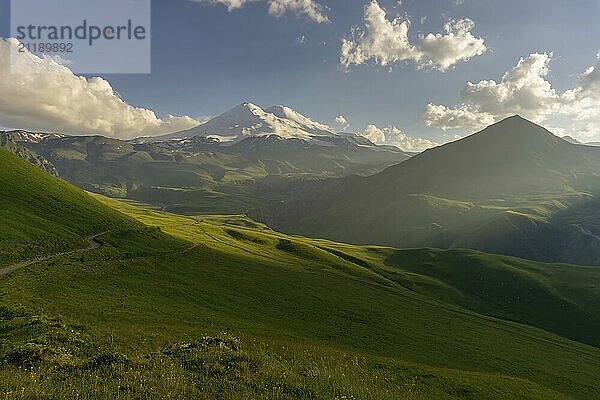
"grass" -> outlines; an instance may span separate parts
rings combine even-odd
[[[131,220],[98,202],[91,199],[85,192],[47,174],[33,165],[26,162],[0,147],[0,205],[0,262],[0,267],[33,257],[57,253],[86,245],[85,237],[97,233],[110,229],[114,226],[132,224]]]
[[[526,381],[497,375],[426,367],[379,357],[371,357],[312,346],[308,348],[297,343],[247,341],[222,332],[219,336],[205,336],[193,341],[176,342],[134,359],[109,348],[96,349],[88,345],[86,334],[67,329],[60,321],[50,321],[52,334],[62,338],[60,351],[54,353],[47,351],[44,362],[20,365],[20,361],[31,356],[20,347],[20,354],[25,356],[15,360],[15,351],[3,369],[2,378],[6,384],[0,391],[7,398],[74,398],[93,399],[104,398],[127,399],[145,398],[149,399],[182,398],[212,399],[267,398],[279,399],[322,398],[326,399],[389,398],[419,399],[424,398],[538,398],[561,399],[566,397]],[[71,352],[65,350],[64,342],[71,344]],[[69,337],[64,331],[71,332]]]
[[[249,399],[464,399],[594,399],[600,397],[600,349],[580,342],[598,343],[596,320],[585,316],[598,314],[598,292],[589,286],[598,281],[598,270],[532,263],[467,251],[405,250],[353,246],[280,234],[243,216],[179,216],[98,196],[94,199],[82,193],[83,207],[111,211],[112,233],[100,238],[104,246],[90,252],[57,258],[25,268],[0,280],[0,398],[97,399],[161,399],[168,398]],[[557,332],[561,311],[553,308],[555,299],[565,299],[576,312],[568,324],[579,326],[571,332]],[[522,293],[518,289],[500,282],[513,282],[537,288],[527,304],[506,303]],[[6,204],[25,213],[31,207],[8,193]],[[24,174],[33,193],[51,182]],[[488,268],[495,281],[475,285]],[[49,226],[64,224],[48,215]],[[90,220],[80,234],[97,226]],[[478,295],[491,288],[489,299]],[[544,307],[548,312],[534,318]]]

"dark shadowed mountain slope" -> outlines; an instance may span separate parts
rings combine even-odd
[[[489,198],[494,196],[515,195],[560,191],[568,187],[587,190],[600,188],[600,180],[597,175],[600,170],[600,151],[595,147],[574,145],[554,135],[545,129],[520,117],[516,116],[504,120],[464,139],[430,150],[401,165],[389,168],[377,176],[367,180],[366,186],[381,193],[386,191],[410,193],[426,193],[450,198],[473,199]]]
[[[309,186],[300,192],[297,200],[273,209],[261,209],[254,215],[277,228],[292,232],[358,243],[372,243],[406,247],[434,246],[444,248],[465,247],[547,261],[600,262],[600,253],[596,246],[587,246],[583,253],[569,250],[581,240],[591,240],[573,223],[569,209],[593,202],[595,192],[600,194],[600,149],[568,143],[545,129],[515,115],[464,139],[429,150],[371,177],[349,177]],[[592,235],[600,230],[600,226],[585,218],[578,225]]]

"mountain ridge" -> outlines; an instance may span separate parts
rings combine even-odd
[[[30,144],[37,140],[37,142],[44,140],[45,137],[38,134],[30,134],[34,136],[30,136],[28,132],[0,132],[0,147],[2,147],[35,165],[44,171],[56,177],[59,177],[59,173],[54,164],[42,156],[32,151],[25,146],[21,145],[17,139],[24,141],[28,140]]]
[[[537,260],[600,265],[600,255],[595,246],[583,246],[590,241],[590,236],[585,237],[573,227],[580,219],[588,232],[595,234],[600,231],[595,215],[596,194],[600,194],[600,148],[568,143],[542,127],[515,115],[468,137],[426,151],[370,177],[346,177],[307,185],[298,191],[294,200],[271,209],[257,209],[250,215],[284,232],[362,244],[380,244],[400,247],[472,248],[492,253],[504,254]]]

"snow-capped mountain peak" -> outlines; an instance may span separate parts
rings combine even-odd
[[[162,137],[162,140],[189,138],[195,136],[201,136],[213,138],[228,142],[240,140],[247,137],[276,135],[286,139],[296,138],[306,140],[310,140],[316,137],[329,136],[336,136],[335,132],[326,125],[316,122],[286,106],[274,106],[264,109],[259,106],[249,102],[245,102],[197,127],[189,130],[176,133]]]
[[[326,125],[316,122],[294,110],[289,107],[280,105],[268,107],[265,111],[274,115],[280,118],[285,119],[296,122],[299,125],[310,130],[315,131],[321,131],[325,133],[335,133],[331,128]]]

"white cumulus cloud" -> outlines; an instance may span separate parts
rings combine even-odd
[[[364,64],[371,61],[382,66],[404,61],[412,61],[420,68],[427,66],[435,70],[445,71],[460,62],[482,54],[487,50],[483,38],[475,37],[471,32],[475,25],[470,19],[450,20],[444,25],[444,33],[431,33],[420,37],[413,43],[409,37],[411,23],[409,19],[399,17],[389,20],[384,9],[379,6],[378,1],[374,0],[365,7],[364,22],[365,28],[354,27],[350,38],[343,38],[340,57],[340,63],[346,68],[352,65]]]
[[[487,50],[484,43],[484,39],[473,36],[471,30],[475,27],[475,23],[469,19],[463,19],[461,20],[451,20],[447,22],[444,27],[445,33],[430,33],[422,38],[420,49],[425,60],[425,64],[429,65],[439,70],[444,71],[461,61],[468,60],[473,57],[481,55]]]
[[[341,126],[344,127],[348,126],[348,122],[345,116],[340,115],[335,118],[336,123]]]
[[[402,150],[412,152],[420,152],[438,145],[437,143],[423,138],[411,138],[401,130],[394,126],[382,128],[377,127],[376,125],[371,124],[364,130],[358,134],[368,139],[375,144],[383,144],[396,146]]]
[[[485,80],[475,83],[467,82],[460,95],[461,104],[454,107],[431,104],[427,105],[424,114],[425,123],[429,126],[445,129],[464,128],[481,128],[511,115],[518,114],[535,122],[542,123],[558,117],[571,121],[569,127],[557,125],[555,127],[562,131],[567,128],[580,137],[592,136],[600,134],[600,60],[580,75],[575,86],[561,93],[555,89],[547,79],[550,72],[550,63],[553,57],[552,53],[535,53],[520,59],[512,69],[504,74],[499,82],[492,80]]]
[[[494,116],[483,112],[479,112],[468,106],[464,105],[459,107],[451,108],[441,105],[428,104],[425,109],[424,116],[424,120],[428,126],[437,127],[445,130],[459,128],[480,128],[491,124],[495,122]]]
[[[327,17],[325,7],[313,0],[269,0],[269,7],[268,11],[270,15],[278,17],[282,16],[289,12],[306,17],[317,23],[322,23],[329,22],[329,18]]]
[[[0,39],[0,60],[5,61],[12,59],[12,66],[7,62],[0,62],[0,126],[32,130],[53,131],[75,134],[96,134],[121,138],[129,138],[142,135],[147,136],[164,134],[191,128],[196,126],[201,122],[187,116],[169,116],[161,119],[151,110],[133,106],[121,99],[106,80],[96,77],[88,79],[74,74],[69,68],[51,57],[39,57],[28,52],[22,53],[18,52],[18,41],[14,39]]]
[[[197,2],[213,4],[221,4],[226,6],[229,12],[240,8],[249,3],[260,2],[266,2],[268,6],[268,13],[273,16],[280,17],[290,13],[307,18],[317,23],[330,22],[326,12],[327,8],[314,0],[191,0]]]

